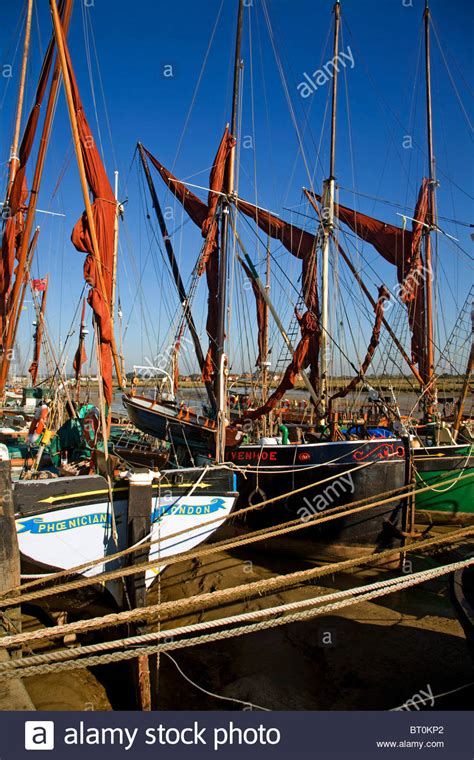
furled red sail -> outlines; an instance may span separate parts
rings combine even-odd
[[[260,367],[265,353],[264,340],[264,336],[268,328],[268,310],[267,312],[265,301],[252,273],[243,260],[240,260],[242,266],[251,284],[255,299],[256,305],[258,336],[258,355],[255,366]]]
[[[429,180],[424,178],[420,189],[411,230],[407,230],[384,222],[336,203],[333,209],[337,217],[348,226],[363,240],[371,244],[387,262],[397,267],[397,276],[400,287],[400,298],[407,307],[409,323],[412,335],[411,349],[413,362],[417,364],[423,377],[426,373],[425,343],[425,320],[423,262],[421,247],[422,232],[428,216]],[[321,203],[321,196],[315,193],[310,194]]]
[[[296,310],[296,314],[301,330],[301,338],[295,350],[292,361],[287,368],[283,377],[278,387],[268,399],[265,404],[254,410],[250,410],[243,415],[240,422],[246,419],[257,419],[270,413],[289,389],[293,388],[300,372],[309,366],[311,359],[311,344],[314,339],[319,333],[319,326],[318,321],[314,314],[309,311],[305,312],[302,317]]]
[[[385,286],[380,286],[378,294],[378,299],[374,309],[375,313],[375,320],[369,345],[364,359],[357,375],[350,381],[348,385],[331,396],[330,401],[331,405],[336,398],[342,398],[348,395],[351,391],[355,389],[358,384],[363,378],[369,367],[376,349],[379,343],[381,330],[384,314],[384,307],[385,301],[389,300],[390,294]]]
[[[110,315],[110,306],[112,294],[112,279],[115,231],[116,201],[84,112],[68,49],[64,41],[72,92],[78,127],[82,155],[89,187],[93,197],[92,210],[97,239],[98,251],[94,250],[86,211],[74,226],[71,239],[77,250],[87,254],[84,265],[84,278],[91,287],[88,296],[88,302],[92,308],[99,331],[100,357],[100,369],[103,382],[105,400],[110,409],[112,398],[112,325]],[[100,275],[102,271],[103,292]]]
[[[218,300],[218,278],[219,264],[218,241],[218,222],[216,216],[216,211],[219,198],[219,194],[223,192],[226,168],[228,159],[234,140],[226,127],[217,152],[210,174],[208,200],[207,205],[191,192],[145,149],[147,155],[159,173],[165,183],[182,205],[194,223],[201,228],[202,234],[205,240],[198,267],[199,276],[205,269],[208,288],[208,311],[206,328],[209,338],[209,349],[207,354],[203,371],[203,381],[210,381],[214,375],[217,344]]]
[[[0,271],[0,339],[2,342],[5,329],[5,322],[10,310],[9,298],[15,264],[15,252],[19,250],[24,224],[24,216],[28,194],[26,182],[26,167],[31,153],[39,119],[42,104],[51,68],[55,44],[53,35],[48,45],[44,59],[35,95],[34,104],[30,112],[26,126],[23,133],[18,156],[19,162],[6,205],[2,210],[2,217],[6,220],[3,232]],[[62,0],[59,10],[61,17],[63,13],[65,2]]]
[[[34,344],[33,359],[28,371],[31,375],[31,382],[34,387],[36,385],[41,353],[42,340],[44,331],[44,319],[46,304],[48,285],[48,278],[46,277],[39,280],[31,280],[31,289],[33,293],[38,292],[42,292],[41,303],[38,313],[36,327],[34,337]]]

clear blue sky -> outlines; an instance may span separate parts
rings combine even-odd
[[[127,365],[146,363],[169,332],[169,310],[177,307],[156,244],[150,249],[150,228],[143,211],[144,196],[132,158],[138,138],[179,177],[206,186],[209,168],[229,113],[236,6],[234,0],[187,1],[76,0],[69,37],[71,53],[87,115],[97,139],[98,132],[87,59],[90,54],[99,126],[107,169],[112,182],[115,167],[120,171],[120,198],[127,198],[126,227],[122,224],[119,287],[127,330],[125,344]],[[426,150],[422,42],[423,0],[348,0],[342,3],[342,49],[354,58],[340,76],[336,174],[340,186],[400,203],[411,213],[421,178],[426,172]],[[242,57],[245,63],[243,99],[240,195],[314,229],[310,221],[285,209],[310,213],[301,196],[301,187],[310,184],[289,112],[260,0],[247,1]],[[449,72],[432,33],[434,136],[439,182],[438,202],[440,216],[474,223],[472,125],[474,3],[469,0],[431,0],[431,10]],[[48,322],[54,341],[65,340],[82,288],[82,257],[69,242],[70,231],[83,208],[64,97],[61,91],[38,208],[65,214],[65,218],[38,215],[41,233],[34,275],[51,274]],[[303,138],[307,163],[318,189],[328,170],[328,120],[324,121],[330,87],[322,84],[309,98],[301,98],[296,85],[330,59],[333,0],[267,0],[269,15],[291,101]],[[11,139],[20,60],[19,29],[21,3],[2,3],[0,50],[2,66],[12,64],[13,78],[0,77],[0,132],[3,187]],[[444,304],[440,343],[452,326],[456,309],[465,299],[473,275],[467,257],[440,238],[438,276]],[[173,207],[174,244],[186,279],[189,275],[201,244],[200,233],[185,221],[157,178],[156,183],[164,206]],[[36,2],[26,100],[30,104],[50,30],[48,3]],[[340,201],[397,224],[396,208],[341,189]],[[456,237],[472,257],[471,230],[443,220],[439,226]],[[297,280],[300,265],[275,246],[277,260],[293,282]],[[388,284],[395,284],[395,273],[367,247],[365,254]],[[23,356],[30,351],[31,304],[22,319],[20,347]],[[219,20],[187,126],[183,131],[214,26],[221,8]],[[363,352],[370,321],[365,316],[359,328],[358,350]],[[196,318],[202,325],[206,293],[201,286],[196,303]],[[277,282],[273,293],[283,313],[289,314]],[[84,23],[94,31],[99,67],[90,34],[85,42]],[[236,349],[241,334],[237,326],[230,345]],[[75,335],[69,350],[68,371],[75,348]],[[402,147],[407,135],[412,136],[412,149]],[[253,258],[261,258],[253,241]]]

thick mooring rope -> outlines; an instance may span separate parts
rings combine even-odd
[[[259,631],[328,614],[340,609],[384,596],[470,566],[474,565],[474,557],[468,559],[401,577],[377,582],[351,590],[335,592],[321,597],[284,604],[276,607],[244,613],[217,620],[205,621],[178,628],[144,634],[114,641],[89,645],[82,648],[41,654],[0,663],[0,679],[9,679],[102,665],[135,658],[141,656],[213,642]],[[218,626],[237,625],[241,623],[249,624],[184,639],[176,639],[177,636],[187,636],[198,631],[209,630]],[[123,651],[82,657],[88,654],[106,652],[109,648],[127,648]],[[161,639],[169,639],[163,643],[150,646],[140,646]],[[248,622],[269,615],[271,619],[254,623]],[[339,600],[329,604],[325,603],[330,599]],[[300,612],[301,606],[311,608]],[[323,603],[319,608],[314,606]]]
[[[0,638],[0,647],[17,646],[34,641],[52,639],[63,636],[151,619],[157,616],[176,617],[197,607],[202,609],[233,601],[241,597],[250,597],[291,587],[309,582],[315,579],[343,571],[351,570],[356,567],[381,563],[385,560],[392,560],[400,554],[404,554],[414,551],[420,552],[433,548],[440,548],[447,545],[454,545],[464,542],[474,535],[474,528],[454,531],[445,536],[413,542],[402,547],[393,548],[374,554],[361,556],[340,562],[328,564],[291,573],[202,594],[186,598],[84,620],[11,636]]]

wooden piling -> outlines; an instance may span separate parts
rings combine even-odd
[[[136,544],[149,534],[151,526],[152,481],[147,472],[131,476],[129,488],[128,533],[127,543],[129,547]],[[137,661],[136,680],[138,702],[142,711],[151,711],[154,706],[154,701],[156,674],[156,657],[140,656]],[[145,573],[138,573],[126,579],[127,590],[129,602],[132,609],[146,605],[146,594]],[[130,555],[130,564],[135,565],[143,564],[148,561],[148,549],[139,550]],[[144,632],[143,627],[139,626],[135,629],[136,633]],[[154,668],[150,669],[150,663],[155,664]]]
[[[20,556],[14,516],[13,497],[11,478],[10,461],[1,461],[0,466],[0,593],[4,593],[10,589],[20,584]],[[12,679],[2,683],[0,690],[0,710],[35,710],[34,706],[26,689],[21,679]],[[6,636],[21,632],[21,607],[9,607],[0,614],[0,636]],[[8,651],[2,648],[0,652],[0,662],[4,662],[10,658],[21,657],[21,650]]]

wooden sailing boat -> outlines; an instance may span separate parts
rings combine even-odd
[[[401,300],[406,306],[411,333],[411,359],[404,357],[420,387],[420,392],[424,405],[424,425],[415,427],[413,457],[417,484],[422,488],[428,485],[432,488],[417,497],[418,519],[431,521],[470,524],[474,522],[474,482],[470,478],[474,473],[472,434],[465,427],[464,440],[456,441],[462,417],[462,411],[472,376],[474,348],[474,324],[471,333],[471,347],[455,423],[438,420],[436,378],[434,367],[432,233],[438,230],[436,216],[436,179],[433,142],[430,49],[430,13],[428,0],[425,0],[424,23],[427,139],[428,155],[428,177],[422,181],[414,213],[411,231],[392,225],[338,204],[332,208],[340,222],[347,226],[362,240],[369,243],[387,261],[396,267]],[[321,204],[325,202],[322,197],[305,189],[306,194],[319,216],[320,210],[315,201]],[[338,242],[339,252],[349,261],[347,254]],[[456,474],[468,476],[454,483]],[[451,485],[444,487],[445,480],[451,480]]]
[[[74,227],[72,238],[74,245],[86,254],[84,273],[90,288],[87,300],[92,308],[100,374],[99,387],[103,402],[96,418],[103,438],[102,474],[20,480],[13,486],[19,545],[24,571],[46,573],[81,566],[81,574],[94,576],[105,568],[120,567],[111,555],[146,538],[156,542],[146,555],[157,567],[147,578],[148,584],[164,565],[166,556],[184,551],[202,542],[222,524],[234,506],[236,496],[233,474],[225,469],[206,467],[182,468],[171,472],[147,471],[138,473],[124,467],[116,473],[117,461],[108,450],[109,419],[112,396],[112,366],[114,362],[120,384],[120,370],[111,323],[112,299],[111,263],[115,245],[116,201],[86,119],[67,46],[66,35],[72,3],[66,0],[57,7],[56,0],[50,0],[53,25],[53,33],[42,70],[36,99],[41,101],[46,90],[55,48],[57,53],[42,134],[49,136],[53,110],[48,107],[55,102],[60,75],[63,79],[86,211]],[[18,304],[44,159],[45,143],[43,139],[33,181],[34,193],[25,207],[16,278],[8,293],[10,306],[4,331],[6,347],[12,345],[16,323],[14,316]],[[45,302],[43,298],[36,334],[34,362],[30,368],[34,382],[37,375]],[[30,153],[40,108],[35,107],[26,128],[26,141]],[[69,402],[70,420],[83,434],[85,420]],[[84,358],[83,345],[85,329],[83,312],[77,362],[78,378]],[[9,354],[4,350],[1,372],[2,390],[8,375]],[[115,584],[109,588],[118,604],[125,603],[120,591]],[[21,152],[20,170],[24,178],[26,166],[25,151]],[[90,416],[95,448],[99,430]],[[101,460],[101,452],[96,450],[96,460]],[[180,540],[172,538],[180,531]]]
[[[248,526],[261,528],[317,513],[322,503],[336,506],[400,488],[406,483],[406,445],[397,435],[385,442],[378,440],[330,440],[316,433],[299,442],[289,442],[287,435],[240,444],[236,435],[244,429],[244,423],[268,415],[287,391],[293,387],[300,372],[315,404],[327,402],[325,363],[318,368],[321,335],[327,331],[327,266],[323,266],[323,301],[321,315],[318,300],[316,256],[316,237],[237,197],[232,184],[234,147],[229,147],[229,133],[226,127],[211,171],[208,203],[204,203],[173,175],[148,151],[140,147],[140,152],[156,212],[161,214],[146,159],[150,160],[168,187],[201,230],[205,240],[197,268],[198,272],[206,271],[209,294],[207,330],[211,342],[206,362],[200,364],[206,384],[213,378],[217,403],[215,447],[209,447],[209,431],[214,432],[212,420],[163,408],[161,401],[133,394],[124,395],[124,403],[131,419],[138,428],[158,437],[167,434],[177,442],[183,441],[198,455],[207,441],[209,454],[214,451],[218,462],[223,457],[238,468],[239,505],[281,497],[270,506],[248,514]],[[281,241],[287,250],[303,262],[303,290],[305,313],[298,315],[302,334],[299,344],[291,347],[293,358],[278,388],[260,408],[245,413],[238,424],[223,423],[225,382],[223,340],[227,245],[230,225],[246,261],[242,262],[252,275],[258,305],[269,304],[278,325],[278,317],[238,236],[233,219],[235,209],[251,217],[266,234]],[[306,544],[305,551],[314,552],[315,545],[334,552],[339,547],[360,545],[371,551],[389,546],[400,538],[398,530],[404,499],[372,509],[371,514],[346,516],[323,527],[309,527],[300,532],[299,549]],[[236,136],[236,106],[238,99],[243,2],[240,0],[237,26],[231,138]],[[336,70],[333,81],[330,179],[326,182],[333,200],[337,83]],[[181,301],[193,334],[188,297],[180,286],[174,257],[172,268]],[[333,221],[331,214],[327,224],[323,226],[323,256],[326,257]],[[338,49],[340,7],[338,1],[335,6],[334,56]],[[374,334],[380,331],[384,300],[381,295],[378,304]],[[222,431],[234,431],[234,441],[224,447]],[[217,214],[222,218],[222,236],[217,244]],[[166,230],[160,222],[168,254],[171,245]],[[303,371],[309,364],[311,369],[309,378]]]

